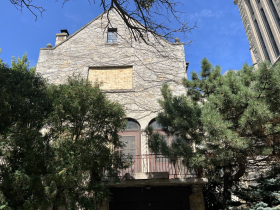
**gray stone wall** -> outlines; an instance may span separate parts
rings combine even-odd
[[[175,94],[180,94],[185,92],[184,88],[181,84],[181,79],[186,77],[186,69],[184,47],[183,43],[171,43],[161,38],[157,40],[152,36],[149,36],[149,46],[143,42],[137,42],[133,40],[128,30],[124,25],[122,19],[115,13],[110,13],[111,28],[117,28],[118,32],[118,36],[117,43],[107,43],[107,31],[104,29],[108,22],[105,14],[98,17],[79,30],[62,42],[51,48],[41,48],[37,65],[36,72],[40,73],[52,83],[57,84],[61,84],[67,81],[68,76],[79,75],[87,80],[90,67],[133,66],[133,88],[122,90],[104,90],[110,99],[117,101],[123,105],[126,111],[127,116],[138,121],[143,130],[153,118],[155,118],[160,108],[157,101],[161,96],[160,89],[163,83],[168,83]],[[148,150],[145,141],[145,136],[141,137],[141,153],[145,155]]]

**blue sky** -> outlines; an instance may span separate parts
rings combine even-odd
[[[198,28],[194,29],[191,34],[187,34],[187,39],[178,34],[182,42],[187,42],[188,39],[193,40],[190,46],[186,45],[185,48],[186,61],[190,63],[188,71],[188,78],[192,70],[200,72],[200,62],[202,58],[207,57],[213,65],[220,65],[223,72],[230,69],[240,69],[244,63],[248,63],[252,65],[249,49],[249,45],[237,6],[233,4],[233,0],[190,0],[188,1],[180,1],[184,3],[178,7],[184,13],[179,16],[191,25],[196,21]],[[29,11],[25,10],[22,13],[18,10],[7,0],[1,2],[0,13],[0,44],[1,52],[0,56],[5,62],[9,64],[12,56],[21,57],[27,51],[31,66],[35,66],[39,55],[39,49],[46,46],[49,42],[54,46],[56,34],[60,32],[60,29],[68,29],[69,33],[71,34],[78,30],[97,16],[104,11],[98,5],[98,0],[96,0],[96,4],[89,4],[88,0],[80,1],[69,1],[62,8],[62,1],[48,0],[34,1],[46,9],[42,17],[38,16],[37,22],[35,18]]]

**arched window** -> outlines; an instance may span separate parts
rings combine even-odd
[[[141,146],[140,131],[141,131],[139,123],[136,120],[130,119],[127,120],[126,129],[118,134],[122,137],[120,137],[120,141],[124,142],[126,144],[125,147],[122,148],[122,152],[126,155],[130,155],[134,156],[142,154],[141,153]]]
[[[170,161],[169,158],[162,154],[154,154],[152,153],[148,156],[150,157],[149,164],[149,171],[154,172],[169,172],[169,178],[176,178],[178,174],[182,173],[183,171],[181,170],[185,170],[180,162],[181,161],[175,163]],[[173,140],[174,142],[176,138],[176,136],[168,136],[167,133],[167,127],[163,127],[160,123],[155,120],[157,119],[153,119],[149,124],[153,129],[153,132],[156,132],[160,134],[164,137],[164,141],[166,142],[168,146],[171,146]]]
[[[164,136],[164,139],[169,146],[171,145],[172,137],[168,136],[167,136],[166,132],[167,128],[162,126],[161,124],[156,121],[156,119],[153,119],[150,123],[149,125],[153,128],[154,132],[157,132]]]
[[[169,146],[171,145],[173,137],[167,135],[166,132],[167,128],[162,126],[161,124],[156,121],[156,119],[153,119],[150,123],[149,125],[153,128],[153,132],[157,132],[163,136],[164,138],[164,140],[167,144]],[[156,164],[163,163],[167,163],[169,162],[168,158],[160,154],[154,154],[154,160],[155,160],[153,164],[150,165],[153,167],[162,167],[159,165]]]

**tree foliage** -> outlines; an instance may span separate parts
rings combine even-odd
[[[106,16],[108,20],[108,25],[104,28],[111,27],[110,18],[110,14],[115,9],[123,20],[125,25],[127,26],[132,36],[135,40],[141,40],[148,44],[149,38],[147,31],[156,38],[163,37],[169,40],[175,38],[173,33],[183,33],[184,36],[194,28],[197,26],[195,24],[189,28],[188,23],[183,20],[179,17],[182,12],[177,10],[179,3],[173,0],[107,0],[93,1],[89,0],[89,3],[98,3],[101,8],[105,11],[107,11]],[[21,11],[25,8],[31,12],[36,18],[38,13],[42,16],[45,9],[32,1],[33,0],[9,0],[15,7]],[[62,3],[63,5],[70,0],[63,0]],[[178,27],[173,27],[178,24]]]
[[[230,205],[235,206],[240,206],[239,208],[231,207],[230,209],[235,210],[241,209],[248,210],[262,210],[260,209],[269,210],[280,210],[280,187],[279,168],[275,168],[267,175],[263,175],[253,180],[247,188],[243,187],[232,191],[233,194],[240,198],[242,202],[238,201],[239,202],[230,202]]]
[[[125,162],[113,148],[122,146],[119,140],[118,132],[125,126],[125,116],[124,111],[120,105],[107,99],[104,93],[102,93],[98,87],[93,87],[88,81],[69,78],[68,84],[51,87],[51,93],[54,100],[53,102],[54,110],[48,119],[49,134],[53,142],[51,145],[54,150],[54,159],[52,165],[52,173],[45,177],[48,184],[48,190],[49,197],[56,206],[62,205],[70,207],[75,209],[79,207],[87,209],[93,209],[98,206],[102,199],[109,196],[106,181],[108,177],[117,178],[117,170],[124,167]]]
[[[22,59],[13,59],[11,68],[2,62],[0,66],[0,149],[0,209],[46,209],[51,208],[55,210],[62,206],[73,209],[81,208],[88,209],[97,209],[103,198],[109,198],[107,183],[118,179],[118,170],[130,165],[121,154],[114,152],[116,147],[123,147],[119,140],[118,132],[125,127],[125,116],[123,108],[117,103],[109,101],[97,85],[93,86],[85,80],[78,78],[69,78],[68,83],[56,86],[47,84],[41,76],[36,74],[34,69],[29,68],[26,54]]]
[[[6,202],[1,201],[1,205],[6,205],[13,209],[18,209],[23,208],[28,209],[33,209],[32,205],[38,205],[44,199],[44,188],[40,177],[46,174],[47,165],[46,160],[49,148],[48,139],[41,135],[40,130],[44,125],[44,121],[52,110],[51,100],[46,90],[46,85],[45,81],[34,73],[34,71],[29,71],[27,59],[26,53],[21,60],[12,59],[12,69],[5,64],[0,65],[0,124],[0,155],[1,159],[0,172],[0,186],[3,201],[5,197]]]
[[[186,166],[194,168],[199,176],[207,176],[210,182],[216,182],[221,184],[222,188],[223,206],[231,196],[228,190],[240,181],[251,164],[256,165],[260,162],[267,161],[279,161],[279,139],[280,125],[279,106],[280,86],[279,82],[280,78],[280,66],[272,66],[268,63],[262,63],[256,71],[246,64],[238,71],[229,71],[225,74],[221,76],[221,67],[217,66],[213,67],[206,58],[201,61],[201,68],[200,77],[193,71],[191,80],[184,79],[183,83],[187,90],[185,95],[175,96],[166,84],[163,86],[162,91],[163,99],[159,101],[163,111],[158,115],[157,119],[164,127],[168,127],[167,134],[176,137],[171,146],[166,148],[165,142],[147,130],[148,135],[150,135],[150,147],[153,151],[160,152],[168,156],[171,151],[176,151],[178,157],[182,157]],[[192,141],[196,146],[192,149]],[[209,207],[215,209],[215,206]]]

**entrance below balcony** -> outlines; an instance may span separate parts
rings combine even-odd
[[[109,210],[172,210],[190,210],[189,200],[189,196],[191,192],[191,186],[151,186],[147,185],[149,186],[137,187],[119,188],[115,187],[110,189],[112,195],[112,199],[109,205]]]

